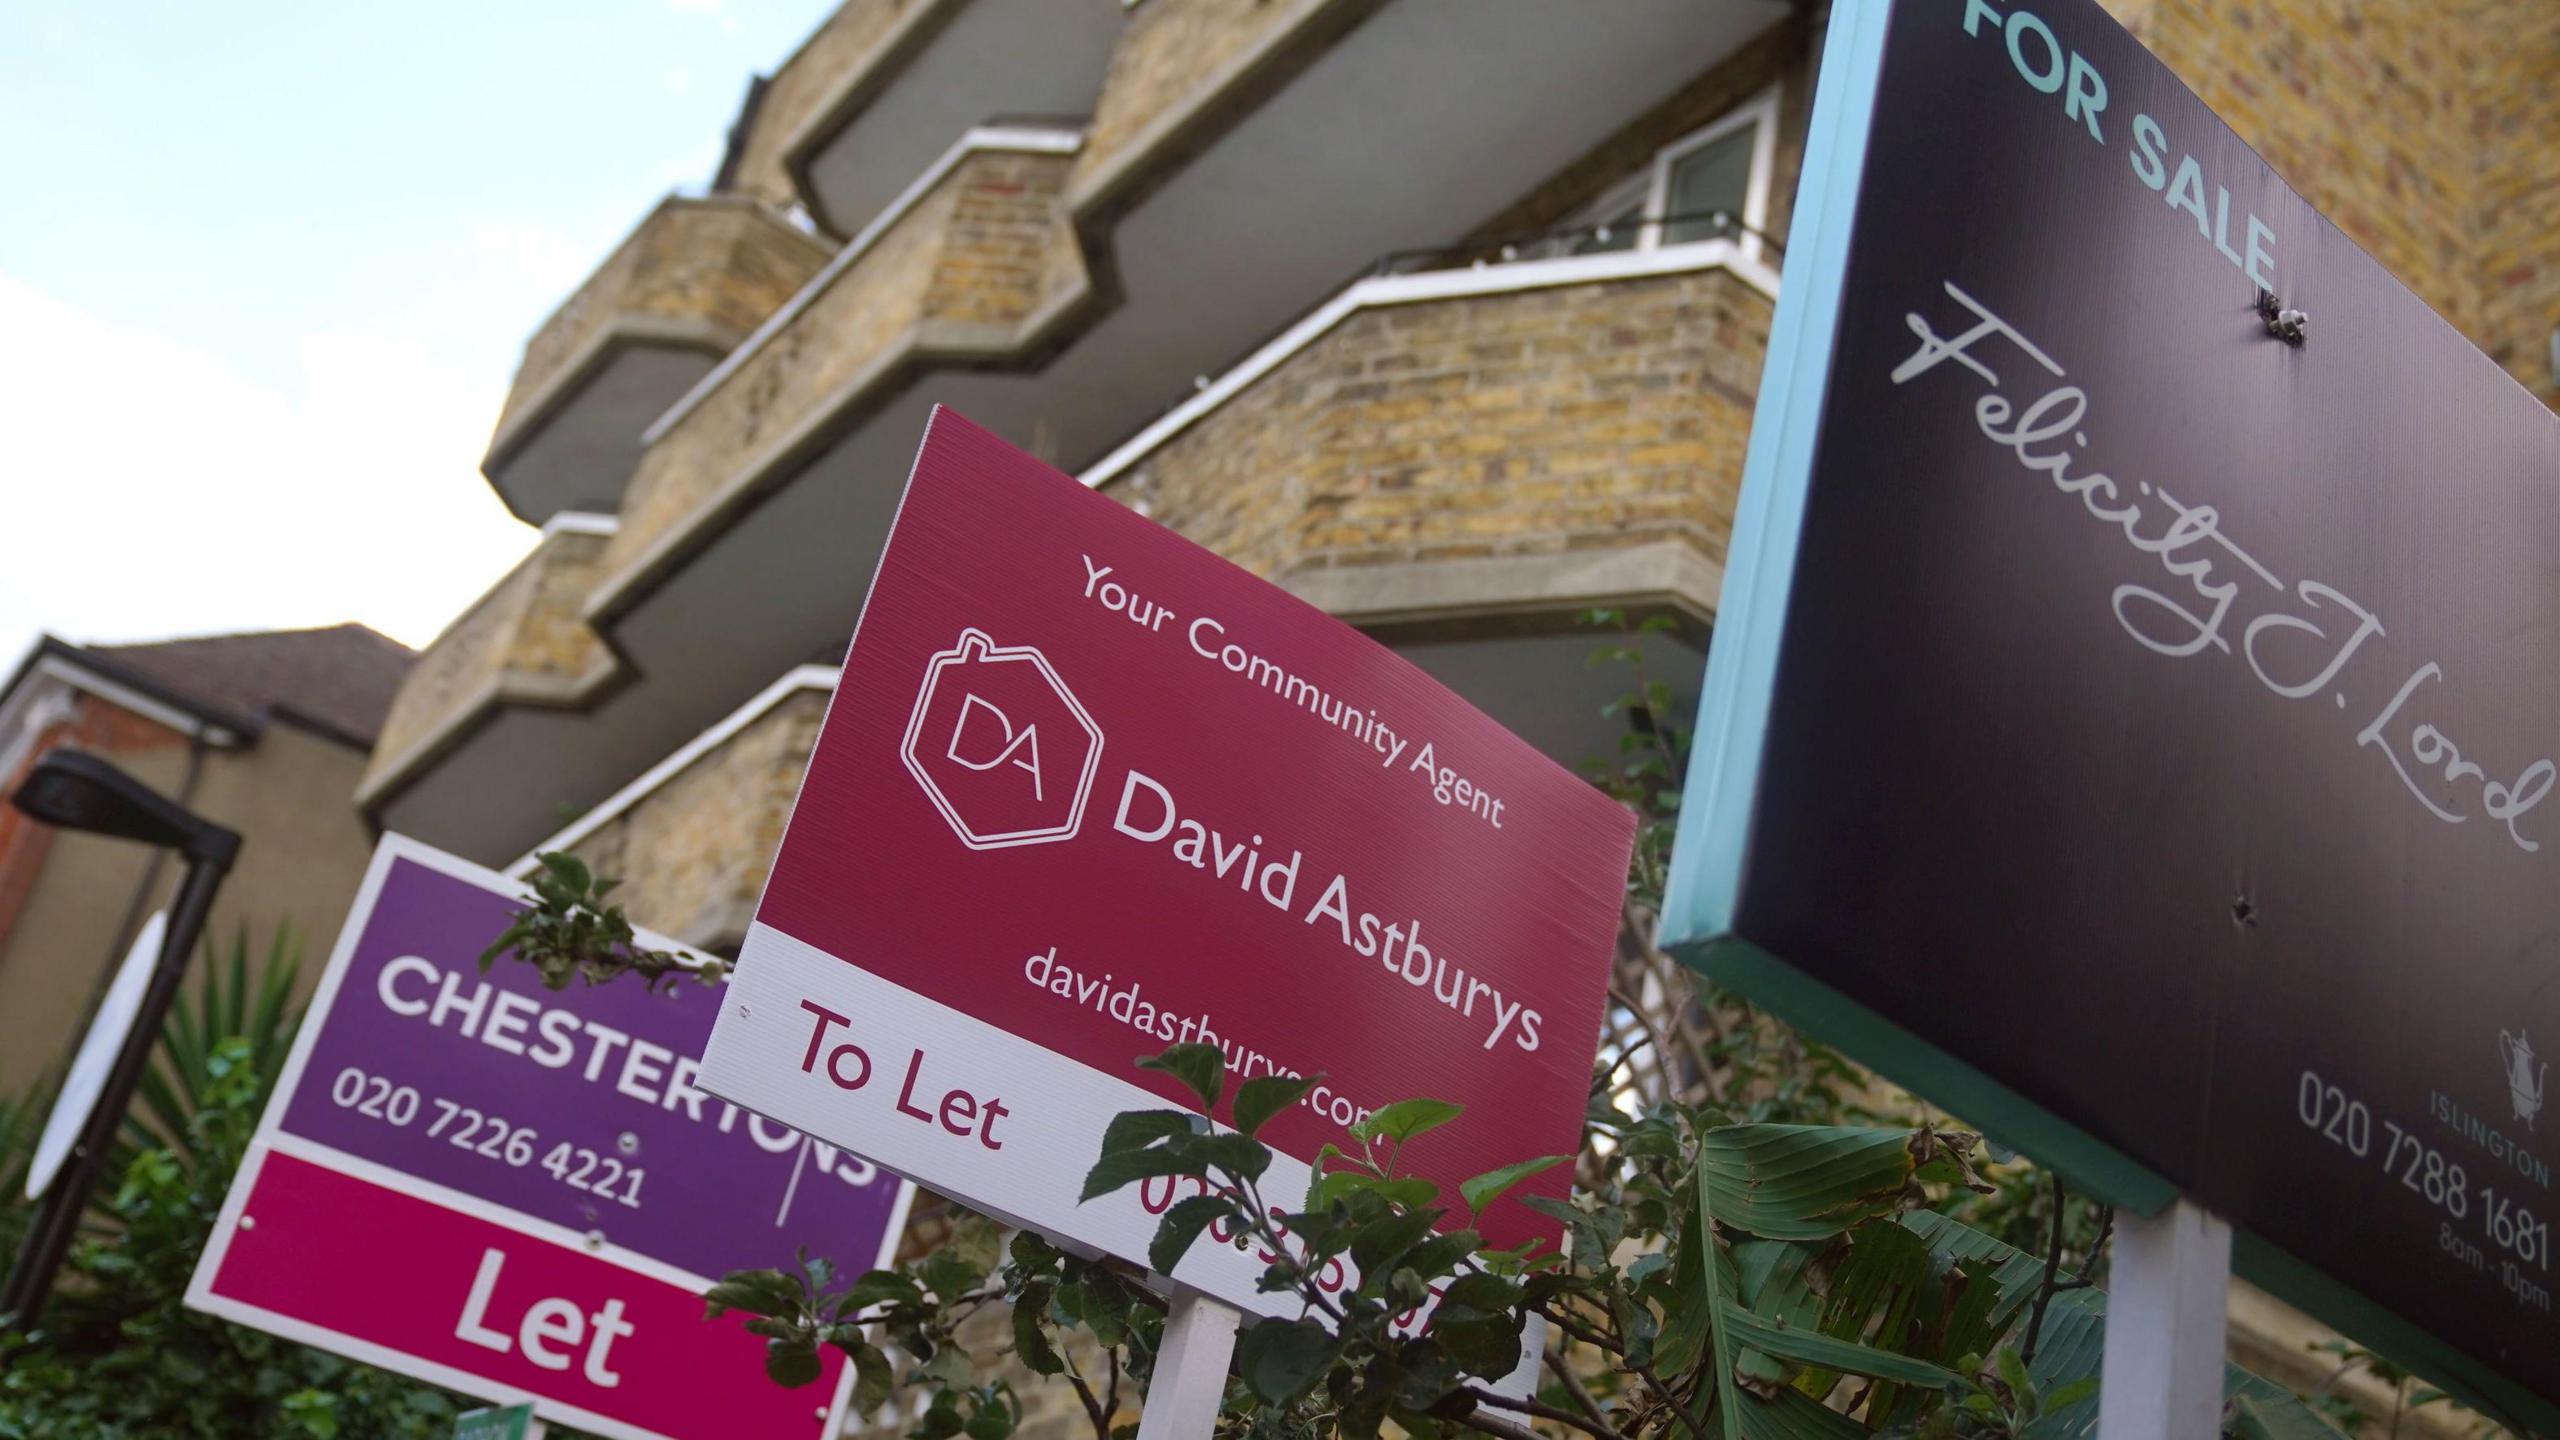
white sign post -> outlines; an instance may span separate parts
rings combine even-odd
[[[1214,1298],[1187,1289],[1179,1292],[1172,1301],[1155,1372],[1141,1417],[1137,1440],[1195,1440],[1213,1433],[1242,1314],[1236,1308]]]
[[[2099,1440],[2208,1440],[2219,1433],[2224,1398],[2226,1309],[2231,1270],[2232,1232],[2229,1224],[2182,1197],[2153,1217],[2120,1216],[2116,1224],[2104,1341],[2099,1424]]]

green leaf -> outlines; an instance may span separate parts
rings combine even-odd
[[[495,962],[530,933],[530,928],[524,921],[518,921],[500,934],[494,942],[482,951],[478,957],[478,969],[484,976],[491,970]]]
[[[894,1377],[889,1360],[883,1351],[868,1342],[858,1342],[847,1350],[856,1371],[856,1382],[852,1402],[855,1415],[869,1417],[889,1401],[894,1387]]]
[[[1372,1190],[1383,1182],[1368,1174],[1356,1171],[1337,1171],[1317,1174],[1312,1177],[1302,1213],[1319,1216],[1336,1203],[1345,1200],[1354,1192]]]
[[[2047,1413],[2053,1413],[2096,1396],[2100,1387],[2100,1376],[2084,1376],[2058,1388],[2045,1397],[2044,1404]]]
[[[1159,1140],[1192,1134],[1204,1127],[1201,1117],[1187,1111],[1156,1110],[1123,1112],[1114,1116],[1107,1126],[1100,1152],[1106,1155],[1142,1148]]]
[[[1199,1098],[1204,1108],[1214,1109],[1223,1087],[1224,1073],[1223,1053],[1215,1046],[1194,1041],[1172,1045],[1156,1056],[1138,1060],[1139,1068],[1160,1071],[1174,1076]]]
[[[941,1304],[949,1305],[957,1302],[979,1284],[987,1272],[977,1258],[964,1253],[959,1246],[945,1245],[933,1250],[916,1268],[916,1275]]]
[[[1165,1213],[1149,1249],[1149,1263],[1157,1273],[1170,1275],[1203,1230],[1213,1223],[1236,1214],[1235,1202],[1222,1195],[1194,1195],[1176,1203]]]
[[[1452,1315],[1445,1309],[1433,1315],[1429,1333],[1443,1345],[1462,1368],[1470,1374],[1487,1379],[1499,1378],[1517,1367],[1521,1356],[1521,1331],[1524,1319],[1519,1313],[1491,1315],[1476,1313]]]
[[[1475,1252],[1481,1243],[1481,1234],[1471,1229],[1435,1233],[1405,1253],[1402,1262],[1427,1280],[1453,1272],[1460,1263]]]
[[[562,852],[541,852],[536,857],[539,864],[571,892],[583,895],[593,887],[593,874],[586,863],[573,854]]]
[[[2238,1440],[2339,1440],[2340,1431],[2293,1395],[2261,1380],[2230,1399],[2224,1431]]]
[[[1354,1234],[1350,1247],[1351,1257],[1364,1277],[1382,1277],[1395,1261],[1431,1233],[1440,1212],[1431,1210],[1392,1213],[1368,1222]]]
[[[1329,1367],[1335,1354],[1335,1338],[1316,1320],[1303,1319],[1291,1322],[1264,1320],[1247,1330],[1237,1346],[1237,1369],[1256,1395],[1271,1405],[1287,1406],[1305,1394]]]
[[[1164,1176],[1205,1176],[1208,1162],[1188,1151],[1158,1146],[1103,1155],[1088,1173],[1079,1198],[1081,1203],[1111,1193],[1140,1180]]]
[[[1488,1312],[1507,1311],[1520,1305],[1524,1299],[1522,1289],[1516,1282],[1493,1274],[1478,1272],[1457,1277],[1442,1293],[1443,1307],[1463,1307]]]
[[[1319,1214],[1335,1202],[1346,1200],[1355,1193],[1368,1193],[1408,1209],[1425,1207],[1436,1203],[1442,1192],[1437,1184],[1415,1176],[1387,1180],[1359,1171],[1340,1171],[1323,1175],[1311,1183],[1306,1211]]]
[[[313,1440],[333,1440],[340,1434],[340,1420],[337,1414],[338,1400],[336,1396],[315,1389],[305,1388],[283,1397],[280,1403],[284,1414]]]
[[[1409,1210],[1428,1207],[1436,1203],[1441,1194],[1441,1189],[1436,1183],[1417,1177],[1403,1177],[1398,1179],[1378,1181],[1372,1189],[1379,1197]]]
[[[1404,1342],[1398,1354],[1396,1403],[1410,1411],[1427,1411],[1463,1383],[1463,1373],[1458,1363],[1436,1339],[1424,1336]]]
[[[1470,1215],[1480,1215],[1486,1206],[1524,1180],[1560,1164],[1568,1163],[1571,1156],[1551,1155],[1521,1162],[1481,1174],[1461,1183],[1460,1192]]]
[[[938,1395],[914,1428],[908,1432],[910,1440],[946,1440],[961,1433],[962,1422],[952,1396],[948,1393]]]
[[[1058,1263],[1062,1253],[1034,1231],[1026,1229],[1015,1232],[1010,1245],[1010,1252],[1015,1265],[1025,1271],[1043,1271]]]
[[[797,1388],[815,1382],[821,1371],[821,1363],[814,1345],[806,1340],[775,1338],[768,1340],[765,1365],[768,1375],[776,1384],[789,1388]]]
[[[1983,1333],[2000,1335],[2020,1326],[2042,1282],[2043,1260],[1937,1213],[1921,1211],[1902,1215],[1896,1222],[1923,1238],[1939,1265],[1972,1262],[1975,1274],[1987,1266],[1999,1291]],[[2084,1288],[2056,1293],[2049,1304],[2030,1375],[2036,1385],[2049,1390],[2099,1372],[2103,1349],[2105,1298],[2103,1291]],[[2235,1367],[2229,1372],[2235,1385],[2249,1378]],[[1975,1342],[1986,1352],[1992,1348],[1988,1341]],[[2023,1333],[2011,1337],[2022,1344]]]
[[[1273,1075],[1248,1080],[1238,1087],[1234,1103],[1234,1121],[1236,1129],[1247,1135],[1256,1134],[1265,1123],[1301,1098],[1317,1083],[1317,1078]]]
[[[1825,1240],[1872,1218],[1891,1215],[1900,1206],[1913,1180],[1916,1163],[1909,1142],[1915,1132],[1895,1129],[1783,1125],[1737,1125],[1708,1130],[1702,1141],[1700,1163],[1719,1223],[1754,1235],[1783,1240]]]
[[[2017,1345],[2003,1345],[1993,1359],[2002,1382],[2011,1392],[2013,1405],[2032,1415],[2041,1412],[2038,1391]]]
[[[1724,1440],[1757,1440],[1771,1431],[1752,1422],[1763,1413],[1748,1408],[1756,1398],[1738,1383],[1737,1368],[1743,1357],[1733,1327],[1720,1323],[1705,1324],[1702,1348],[1711,1386],[1712,1407]],[[1683,1220],[1683,1258],[1698,1275],[1697,1305],[1708,1316],[1720,1317],[1740,1288],[1733,1266],[1716,1242],[1716,1187],[1706,1181],[1703,1163],[1695,1190],[1697,1201],[1694,1230]],[[1780,1399],[1807,1399],[1791,1389],[1780,1389]],[[1841,1418],[1852,1434],[1864,1434],[1863,1429]],[[1824,1414],[1832,1413],[1815,1404],[1812,1408]]]
[[[1769,1321],[1728,1301],[1719,1310],[1720,1323],[1731,1329],[1733,1340],[1763,1353],[1815,1367],[1883,1380],[1938,1388],[1962,1383],[1960,1376],[1935,1364],[1807,1330]]]
[[[1011,1308],[1017,1358],[1036,1375],[1051,1376],[1062,1373],[1065,1365],[1049,1341],[1043,1325],[1054,1291],[1047,1284],[1034,1284],[1025,1288]]]
[[[841,1319],[881,1305],[914,1305],[923,1302],[923,1290],[916,1280],[900,1271],[882,1269],[866,1272],[835,1299],[835,1314]]]
[[[1890,1221],[1869,1221],[1850,1233],[1846,1256],[1841,1258],[1836,1241],[1826,1252],[1837,1260],[1830,1272],[1827,1289],[1811,1327],[1837,1339],[1857,1341],[1896,1354],[1909,1354],[1924,1292],[1930,1289],[1931,1257],[1925,1245],[1914,1233]],[[1797,1387],[1816,1399],[1825,1398],[1840,1379],[1840,1371],[1825,1366],[1798,1378]],[[1765,1317],[1785,1323],[1805,1324],[1801,1314],[1773,1312],[1767,1304],[1749,1307]],[[1889,1383],[1882,1389],[1883,1413],[1900,1400]]]
[[[973,1359],[957,1343],[945,1343],[917,1372],[918,1376],[950,1390],[962,1390],[970,1387],[976,1377]]]
[[[1246,1179],[1258,1178],[1270,1164],[1273,1152],[1250,1136],[1238,1133],[1219,1133],[1195,1137],[1186,1147],[1186,1152],[1210,1165]]]
[[[1391,1103],[1381,1107],[1364,1120],[1351,1127],[1351,1134],[1364,1141],[1385,1139],[1400,1143],[1447,1124],[1463,1113],[1463,1105],[1434,1099],[1418,1098]]]
[[[1366,1171],[1335,1171],[1306,1185],[1306,1212],[1321,1216],[1335,1202],[1348,1202],[1356,1194],[1371,1194],[1411,1210],[1439,1202],[1439,1186],[1416,1175],[1384,1182]]]
[[[798,1313],[804,1296],[797,1281],[782,1271],[768,1269],[731,1272],[705,1292],[706,1318],[714,1318],[730,1309],[757,1316],[777,1316]]]

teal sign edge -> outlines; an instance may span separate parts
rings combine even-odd
[[[473,1409],[456,1415],[455,1440],[524,1440],[529,1435],[534,1419],[534,1404],[528,1402],[508,1406]]]
[[[2174,1183],[1971,1066],[1732,932],[1782,642],[1845,289],[1849,243],[1862,182],[1894,0],[1835,0],[1825,39],[1787,258],[1750,435],[1659,928],[1659,945],[1681,961],[2068,1178],[2077,1187],[2134,1214],[2154,1214],[2177,1198]],[[2245,1231],[2235,1231],[2234,1272],[2296,1308],[2378,1349],[2460,1401],[2514,1428],[2560,1434],[2560,1410],[2331,1278]]]

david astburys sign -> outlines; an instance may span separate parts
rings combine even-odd
[[[708,1090],[875,1159],[943,1192],[1069,1240],[1140,1261],[1174,1185],[1161,1180],[1080,1206],[1076,1195],[1113,1114],[1183,1101],[1186,1091],[1133,1065],[1177,1040],[1220,1045],[1234,1075],[1323,1074],[1322,1083],[1261,1133],[1278,1153],[1265,1192],[1285,1208],[1302,1195],[1310,1158],[1379,1104],[1430,1095],[1468,1108],[1410,1158],[1443,1185],[1529,1157],[1576,1150],[1632,834],[1632,817],[1381,645],[941,410],[930,426],[698,1083]],[[1295,1303],[1254,1290],[1261,1263],[1229,1247],[1201,1245],[1175,1277],[1248,1310],[1295,1313]],[[1511,1198],[1480,1220],[1492,1244],[1513,1245],[1555,1229]],[[1560,1196],[1567,1176],[1555,1169],[1524,1190]]]
[[[734,1314],[706,1323],[701,1292],[726,1270],[790,1264],[798,1245],[858,1263],[889,1260],[912,1190],[867,1162],[704,1094],[694,1083],[695,1059],[726,989],[685,980],[651,994],[635,980],[549,993],[531,967],[505,958],[484,979],[475,957],[508,923],[522,890],[513,882],[396,835],[383,839],[188,1291],[191,1307],[481,1397],[534,1403],[543,1418],[622,1440],[709,1440],[743,1433],[819,1440],[832,1433],[852,1378],[832,1354],[820,1386],[786,1391],[764,1375],[762,1345]]]
[[[2560,1278],[2552,1256],[2560,1135],[2540,1135],[2544,1050],[2560,1045],[2560,697],[2560,420],[2323,218],[2093,0],[1837,0],[1740,505],[1665,919],[1666,937],[1721,977],[2110,1198],[2149,1209],[2182,1192],[2233,1222],[2240,1270],[2525,1429],[2560,1428]]]

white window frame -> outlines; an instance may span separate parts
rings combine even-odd
[[[1726,138],[1746,126],[1758,126],[1751,148],[1750,171],[1742,212],[1736,217],[1745,228],[1731,238],[1740,256],[1756,262],[1764,258],[1760,232],[1766,229],[1775,162],[1779,113],[1779,88],[1773,84],[1707,125],[1660,148],[1643,170],[1614,186],[1580,212],[1582,225],[1604,225],[1641,195],[1639,227],[1634,250],[1645,251],[1663,248],[1671,168],[1680,158]]]
[[[1646,205],[1647,227],[1640,249],[1661,248],[1663,219],[1667,212],[1669,177],[1673,162],[1750,124],[1759,126],[1752,145],[1749,179],[1740,220],[1745,228],[1734,240],[1742,255],[1754,260],[1762,258],[1759,231],[1765,229],[1775,156],[1779,90],[1774,84],[1719,119],[1659,150],[1654,158]]]

